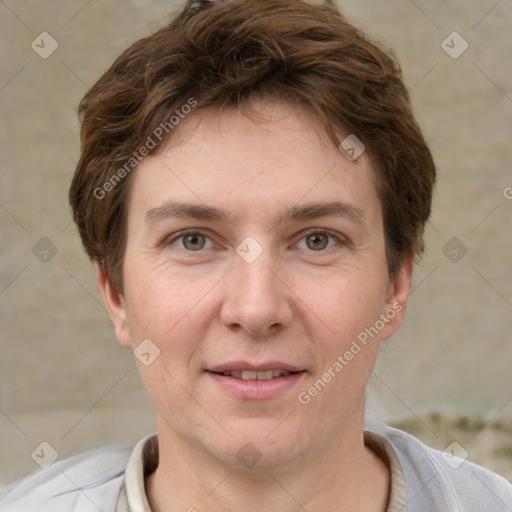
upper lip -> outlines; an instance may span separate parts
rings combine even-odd
[[[269,361],[256,364],[243,361],[232,361],[234,362],[224,363],[206,368],[206,371],[221,373],[229,371],[254,371],[277,370],[283,370],[291,372],[303,371],[305,369],[278,361]]]

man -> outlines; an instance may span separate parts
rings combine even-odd
[[[70,190],[70,201],[85,249],[97,266],[99,286],[121,345],[134,351],[141,378],[156,412],[157,433],[141,441],[131,454],[105,449],[62,461],[22,483],[0,505],[6,510],[146,511],[161,512],[194,511],[444,511],[511,510],[512,486],[501,477],[471,463],[450,464],[437,452],[397,429],[364,430],[365,389],[381,344],[397,330],[405,312],[414,259],[423,249],[422,232],[430,211],[435,172],[431,154],[415,121],[396,61],[366,38],[332,6],[289,0],[221,0],[214,2],[189,2],[177,20],[126,50],[81,101],[82,152]]]

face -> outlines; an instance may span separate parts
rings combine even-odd
[[[143,383],[156,411],[159,436],[231,467],[240,467],[244,452],[261,457],[258,466],[264,469],[281,467],[322,454],[349,434],[362,429],[365,387],[375,361],[380,343],[396,330],[404,314],[411,271],[410,259],[393,282],[388,278],[381,211],[370,165],[364,154],[351,163],[326,137],[318,119],[308,109],[278,101],[255,104],[266,120],[251,120],[235,109],[202,111],[182,121],[179,141],[154,157],[146,158],[134,173],[128,211],[128,236],[123,270],[124,296],[117,296],[100,270],[99,285],[114,321],[119,342],[142,356],[137,362]]]

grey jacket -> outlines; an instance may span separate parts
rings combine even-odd
[[[387,439],[396,453],[403,472],[406,490],[407,507],[403,512],[512,512],[512,484],[500,476],[480,466],[427,446],[414,437],[399,430],[388,427],[377,432]],[[71,457],[33,475],[13,486],[7,493],[0,497],[0,512],[99,512],[114,512],[120,488],[123,483],[125,469],[130,455],[129,451],[109,447]]]

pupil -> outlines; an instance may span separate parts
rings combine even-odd
[[[309,236],[309,240],[313,249],[322,249],[326,247],[327,243],[327,239],[325,235],[317,234]]]
[[[188,235],[185,239],[185,246],[189,249],[195,250],[203,248],[204,242],[201,235]]]

